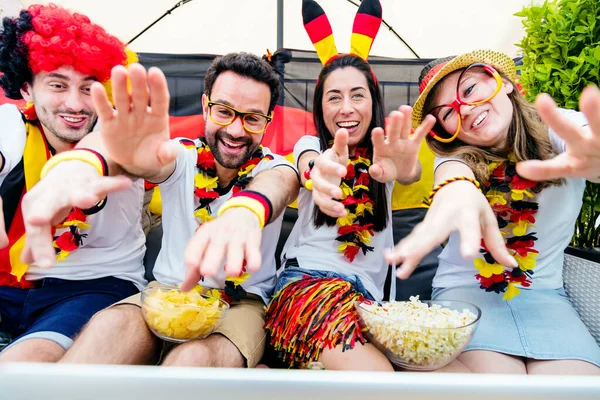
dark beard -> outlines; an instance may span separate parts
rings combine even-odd
[[[251,156],[257,149],[260,144],[252,145],[252,140],[246,137],[242,138],[235,138],[223,130],[219,130],[213,133],[215,134],[205,136],[206,141],[216,161],[225,168],[232,169],[238,169],[249,160]],[[234,158],[225,158],[220,152],[218,141],[224,138],[232,142],[240,143],[245,145],[245,152]]]

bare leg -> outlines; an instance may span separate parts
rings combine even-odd
[[[1,354],[0,355],[0,363],[7,362],[57,362],[65,354],[65,350],[55,342],[47,339],[35,338],[31,339],[27,339],[13,345]]]
[[[538,360],[528,359],[526,362],[527,373],[530,374],[566,375],[600,375],[600,368],[590,363],[579,360]]]
[[[456,359],[444,367],[441,368],[433,372],[448,373],[470,373],[472,372],[467,366],[457,359]]]
[[[209,367],[242,368],[246,366],[246,361],[236,346],[226,337],[219,334],[214,334],[204,339],[190,341],[182,344],[176,347],[167,354],[162,364],[164,366],[178,366]]]
[[[94,316],[77,338],[71,348],[60,361],[70,363],[109,364],[151,364],[157,362],[161,341],[152,334],[144,321],[140,307],[130,304],[123,304],[103,310]]]
[[[519,374],[526,374],[527,372],[524,360],[520,357],[513,356],[491,351],[473,350],[461,354],[457,359],[472,372],[477,373]]]
[[[327,348],[322,351],[318,361],[322,362],[327,370],[386,371],[394,371],[393,366],[383,353],[378,350],[375,346],[369,343],[363,345],[358,343],[350,350],[342,351],[342,347],[338,346],[333,349]]]

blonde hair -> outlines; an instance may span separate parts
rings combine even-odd
[[[507,161],[509,153],[513,153],[517,162],[529,160],[547,160],[552,158],[556,155],[548,134],[548,129],[541,120],[534,105],[528,102],[518,91],[515,84],[506,76],[502,75],[504,81],[512,83],[514,88],[508,95],[513,108],[513,117],[509,127],[507,139],[508,146],[504,148],[490,147],[479,147],[468,144],[457,138],[449,143],[439,142],[429,135],[425,138],[431,150],[439,156],[459,158],[463,160],[473,172],[477,180],[483,185],[488,184],[490,173],[487,166],[491,163]],[[444,78],[432,89],[425,102],[424,109],[428,113],[433,107],[433,100],[441,87]],[[548,181],[542,181],[535,189],[539,191],[547,187],[564,184],[564,179]]]

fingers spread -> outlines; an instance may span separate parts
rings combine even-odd
[[[553,99],[547,94],[542,94],[537,97],[535,104],[540,116],[544,123],[545,123],[555,131],[559,136],[565,140],[568,146],[567,147],[577,145],[583,138],[580,132],[580,128],[572,122],[562,113],[561,113]]]
[[[41,268],[49,268],[55,265],[56,253],[53,244],[52,230],[51,225],[37,226],[25,224],[26,231],[25,244],[26,251],[22,253],[22,257],[24,256],[23,262],[29,264],[34,264]]]
[[[596,141],[600,140],[600,90],[594,86],[588,86],[583,91],[580,100],[580,109],[585,115],[590,125],[593,136]]]
[[[125,67],[120,65],[113,67],[111,75],[112,93],[114,105],[119,115],[127,115],[130,111],[131,102],[129,92],[127,85],[128,77],[128,73]]]
[[[436,118],[431,115],[427,115],[423,121],[415,131],[412,137],[413,140],[421,143],[433,128],[436,122]]]
[[[371,140],[373,144],[373,151],[376,152],[380,150],[378,149],[384,149],[386,145],[385,137],[385,133],[383,129],[381,127],[377,127],[372,130],[371,139]]]
[[[478,210],[470,210],[468,211],[463,211],[458,226],[458,230],[460,234],[461,246],[461,253],[464,258],[473,259],[478,253],[480,248],[482,235],[481,228],[480,214]]]
[[[130,66],[128,70],[131,84],[131,94],[133,111],[139,113],[145,113],[148,106],[149,98],[149,92],[146,71],[140,64],[135,63]]]
[[[91,96],[93,104],[98,115],[99,121],[101,123],[105,121],[109,121],[113,118],[114,114],[113,107],[109,100],[105,89],[103,85],[98,82],[94,82],[91,87]]]
[[[261,268],[262,261],[261,248],[262,234],[259,230],[258,234],[252,235],[248,237],[246,241],[245,252],[245,258],[247,265],[248,269],[253,272],[257,271]]]
[[[150,88],[150,103],[153,115],[163,116],[168,115],[170,102],[170,97],[166,78],[163,72],[159,69],[155,67],[151,67],[148,72],[148,81]]]
[[[576,176],[586,171],[580,171],[572,162],[567,153],[562,153],[551,159],[542,161],[538,160],[530,160],[518,163],[516,168],[519,175],[527,179],[536,181],[549,180],[557,178]]]
[[[512,267],[517,267],[518,263],[508,251],[504,240],[498,226],[496,218],[492,211],[491,210],[483,216],[483,237],[487,248],[490,252],[495,260],[502,265]]]

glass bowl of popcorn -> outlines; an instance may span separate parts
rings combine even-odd
[[[141,300],[143,317],[151,331],[161,339],[173,342],[180,343],[195,339],[201,339],[213,333],[225,317],[229,309],[229,305],[211,291],[209,295],[200,287],[184,293],[174,286],[160,285],[146,287],[142,292]]]
[[[474,334],[481,316],[481,310],[475,304],[459,301],[419,301],[418,297],[411,297],[409,302],[375,302],[366,300],[355,304],[359,319],[368,339],[385,354],[394,365],[409,370],[431,371],[444,367],[457,357],[465,348]]]

